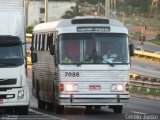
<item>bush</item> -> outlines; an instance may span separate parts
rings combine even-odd
[[[31,26],[27,26],[26,29],[26,33],[30,33],[31,34],[33,30],[34,26],[30,25]]]

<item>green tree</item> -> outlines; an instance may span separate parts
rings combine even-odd
[[[35,26],[30,25],[28,26],[26,26],[26,33],[30,33],[31,34],[34,27]]]
[[[64,14],[61,18],[67,19],[72,18],[76,16],[82,16],[83,15],[81,11],[80,10],[78,5],[74,6],[76,7],[71,7],[71,10],[67,11],[66,10],[65,16]]]

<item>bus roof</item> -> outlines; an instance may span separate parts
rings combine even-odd
[[[50,32],[60,29],[65,28],[72,28],[72,27],[76,28],[80,26],[106,26],[106,27],[108,26],[112,28],[112,27],[116,28],[114,27],[121,29],[119,28],[124,29],[120,31],[119,32],[119,33],[123,33],[123,30],[124,30],[124,33],[128,34],[128,31],[127,30],[121,22],[117,20],[112,19],[108,19],[93,17],[76,17],[72,19],[61,19],[58,21],[43,23],[40,24],[34,27],[33,33],[37,33]]]

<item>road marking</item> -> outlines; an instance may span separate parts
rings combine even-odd
[[[134,111],[131,112],[135,114],[140,114],[144,115],[148,113],[146,113]]]
[[[155,68],[150,67],[146,67],[146,69],[150,69],[155,70]]]
[[[42,115],[46,117],[50,117],[47,119],[51,118],[49,119],[60,120],[68,120],[63,118],[62,118],[51,115],[46,114],[32,109],[30,107],[29,111],[34,112],[34,113]]]

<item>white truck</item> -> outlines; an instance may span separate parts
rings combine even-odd
[[[10,112],[14,112],[22,114],[28,114],[29,98],[29,87],[28,82],[26,77],[26,73],[25,46],[25,23],[24,4],[24,0],[0,0],[0,109],[9,110]]]

